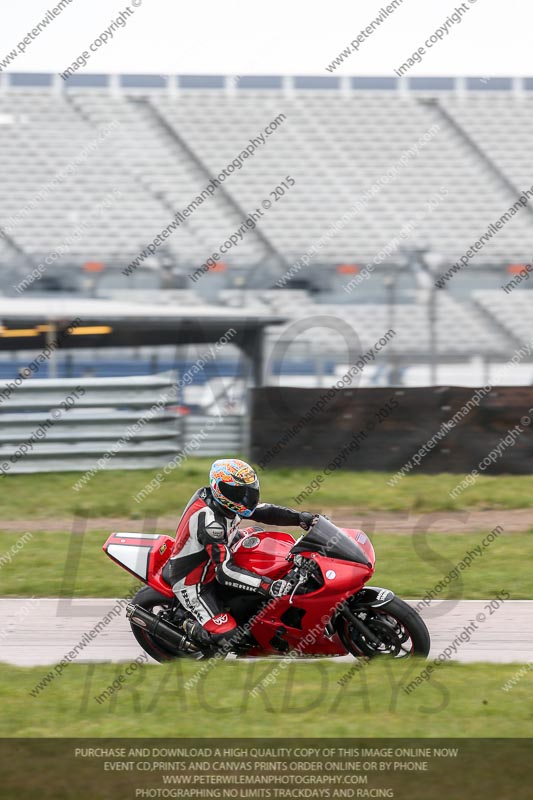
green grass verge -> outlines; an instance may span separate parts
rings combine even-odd
[[[81,473],[57,473],[41,475],[9,475],[2,477],[2,519],[65,518],[76,514],[141,518],[147,516],[177,515],[195,490],[206,483],[211,459],[190,459],[167,477],[160,486],[141,503],[136,503],[133,498],[158,474],[158,470],[120,471],[110,470],[98,473],[78,492],[72,488],[81,477]],[[307,508],[318,510],[323,508],[352,507],[358,511],[432,511],[474,509],[505,509],[533,507],[533,476],[512,476],[480,477],[475,485],[453,500],[447,495],[464,476],[447,474],[406,476],[395,488],[387,485],[390,473],[341,471],[330,477],[302,504]],[[271,502],[294,505],[295,499],[317,474],[317,469],[288,469],[266,470],[261,476],[263,498]]]
[[[115,597],[124,596],[132,584],[133,578],[108,558],[100,548],[111,531],[91,532],[83,534],[35,532],[32,539],[1,570],[1,593],[5,596],[18,596]],[[421,597],[439,583],[467,553],[481,544],[487,534],[480,532],[469,534],[427,534],[400,535],[376,532],[371,534],[377,557],[377,568],[371,583],[391,588],[401,596],[411,598]],[[437,595],[439,599],[456,598],[482,599],[492,597],[506,588],[514,599],[533,599],[533,586],[529,572],[521,565],[533,562],[533,535],[526,533],[502,534],[474,559],[470,567],[461,572]],[[1,533],[2,552],[6,552],[20,538],[20,534]],[[38,581],[35,580],[36,553],[38,553]]]
[[[122,688],[100,705],[96,699],[128,665],[71,665],[36,698],[28,694],[47,672],[45,667],[27,669],[0,665],[0,693],[3,697],[3,712],[0,718],[0,735],[8,737],[82,737],[269,736],[348,737],[484,737],[533,736],[533,712],[530,701],[533,684],[533,672],[527,672],[509,692],[501,687],[517,673],[520,665],[482,664],[445,664],[437,670],[432,678],[408,695],[403,689],[425,665],[416,659],[402,663],[384,660],[370,663],[342,687],[337,683],[351,665],[320,661],[293,663],[279,670],[275,683],[254,697],[251,690],[281,662],[224,662],[204,674],[193,689],[185,689],[185,683],[202,669],[200,664],[182,660],[166,665],[142,667],[122,684]]]

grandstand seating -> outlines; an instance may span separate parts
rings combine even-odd
[[[353,332],[353,336],[348,330],[348,340],[356,352],[368,351],[391,327],[397,332],[389,347],[405,356],[427,354],[430,331],[427,304],[402,303],[395,305],[392,317],[387,304],[302,305],[288,299],[276,301],[277,312],[290,314],[291,319],[329,317],[325,324],[309,328],[296,338],[291,330],[292,322],[281,328],[273,329],[269,335],[270,343],[295,339],[295,344],[301,343],[299,352],[306,353],[306,343],[317,349],[339,355],[346,354],[346,340],[343,333],[349,327]],[[438,352],[448,357],[470,353],[487,354],[505,353],[509,345],[487,322],[476,309],[467,304],[460,303],[445,294],[437,294],[436,336]]]
[[[395,304],[391,317],[391,310],[386,303],[360,303],[354,304],[316,303],[311,295],[305,291],[272,290],[249,293],[230,291],[222,292],[219,297],[227,305],[246,308],[247,313],[253,313],[254,308],[271,310],[287,317],[289,321],[284,325],[271,328],[268,333],[269,348],[280,342],[291,343],[291,357],[308,355],[319,350],[340,357],[346,354],[347,340],[356,352],[368,351],[392,326],[396,332],[391,347],[404,355],[421,355],[427,353],[430,330],[427,296],[420,294],[418,303],[408,302]],[[437,293],[436,298],[436,335],[438,352],[448,357],[475,353],[485,355],[506,354],[509,344],[476,307],[467,302],[460,302],[444,293]],[[308,320],[303,328],[293,325],[297,320]],[[276,348],[280,358],[282,349]]]
[[[523,189],[530,188],[533,183],[533,157],[530,132],[533,124],[533,102],[527,98],[510,98],[497,92],[490,99],[469,95],[467,100],[450,96],[446,97],[445,106],[467,132],[517,186]]]
[[[171,220],[174,212],[187,206],[208,183],[208,173],[216,175],[280,113],[286,117],[261,147],[223,182],[232,202],[220,191],[199,207],[165,243],[165,250],[177,263],[201,265],[240,224],[287,174],[295,178],[297,184],[262,215],[261,230],[288,262],[296,260],[435,124],[440,129],[357,214],[320,248],[320,261],[367,263],[398,234],[403,225],[420,218],[406,243],[429,247],[451,262],[460,256],[516,199],[456,129],[448,124],[437,106],[424,103],[415,92],[404,94],[390,92],[295,90],[288,95],[279,90],[240,90],[232,94],[219,90],[182,90],[176,97],[154,90],[143,95],[71,88],[65,96],[40,89],[9,90],[2,95],[0,222],[20,249],[35,256],[54,251],[80,224],[83,228],[68,248],[67,255],[125,262],[136,256]],[[533,99],[518,97],[510,92],[469,94],[467,101],[444,91],[439,101],[509,179],[522,189],[533,183],[528,135],[533,119]],[[478,261],[525,260],[533,250],[533,230],[528,213],[520,213],[488,243]],[[26,222],[14,226],[8,220],[19,211],[96,137],[101,126],[119,123],[92,154],[36,206]],[[254,267],[268,255],[268,246],[251,230],[225,258],[226,263]],[[425,214],[425,203],[442,186],[449,192],[434,212]],[[99,220],[87,223],[114,189],[121,193]],[[0,240],[0,261],[14,254],[7,243]]]
[[[298,88],[296,81],[289,92],[279,88],[182,88],[178,91],[70,87],[62,92],[44,88],[10,88],[1,92],[0,139],[0,230],[0,263],[5,284],[12,290],[15,263],[22,253],[37,263],[58,249],[64,251],[50,270],[77,264],[69,273],[72,291],[82,288],[103,297],[189,306],[214,301],[253,313],[254,308],[274,310],[292,321],[267,333],[267,355],[278,341],[293,341],[293,320],[329,315],[351,326],[364,352],[392,326],[398,331],[391,347],[404,357],[423,358],[429,349],[428,295],[418,287],[415,274],[404,270],[396,285],[394,311],[385,300],[391,298],[382,280],[367,280],[351,293],[342,291],[353,275],[332,272],[327,294],[315,295],[297,289],[267,290],[284,271],[291,287],[291,268],[315,244],[317,265],[357,264],[362,267],[389,245],[385,264],[400,267],[403,247],[430,249],[440,276],[516,201],[519,192],[533,185],[533,157],[528,139],[533,119],[533,92],[487,91],[452,92]],[[476,283],[476,266],[531,262],[533,231],[529,209],[521,211],[488,242],[463,273],[437,294],[436,347],[444,359],[469,358],[473,353],[503,359],[515,342],[531,340],[529,293],[522,288],[510,294],[484,289],[495,281]],[[184,208],[276,118],[278,127],[212,196],[208,197],[131,277],[121,272]],[[222,259],[231,269],[194,284],[188,277],[230,236],[288,174],[296,185],[262,214],[259,235],[251,229]],[[300,332],[290,350],[291,371],[305,371],[319,348],[330,370],[343,359],[347,345],[335,325]],[[333,233],[330,229],[392,169],[379,190]],[[233,280],[232,266],[256,276],[254,291],[226,287],[246,285]],[[175,268],[173,290],[162,290],[160,259]],[[85,261],[102,261],[111,267],[100,274],[87,275],[79,269]],[[104,375],[135,368],[110,362],[94,365]],[[7,359],[0,363],[0,375],[11,375],[18,365]],[[425,204],[443,188],[446,192],[432,212]],[[136,366],[141,373],[152,371],[148,354]],[[418,153],[399,160],[426,135]],[[87,365],[79,358],[73,368],[76,375]],[[404,225],[413,227],[404,240],[398,237]],[[42,281],[31,288],[41,292],[51,288]],[[19,280],[29,272],[26,258]],[[307,272],[297,270],[292,285]],[[56,187],[44,188],[61,175]]]
[[[480,290],[473,293],[474,298],[494,316],[503,326],[514,334],[519,342],[529,346],[533,340],[533,318],[532,314],[533,296],[530,290],[518,289],[507,295],[501,290]]]

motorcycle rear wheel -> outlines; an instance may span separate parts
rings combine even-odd
[[[187,652],[173,649],[165,642],[147,632],[142,628],[130,622],[132,632],[139,645],[155,660],[162,663],[187,657],[199,660],[204,658],[204,654],[193,655]],[[173,602],[172,598],[164,598],[160,593],[148,586],[145,586],[137,592],[130,602],[139,606],[147,611],[156,615],[172,606]]]
[[[399,598],[395,598],[384,606],[374,608],[370,606],[364,609],[351,609],[380,641],[379,647],[363,634],[347,619],[339,614],[337,621],[337,632],[347,650],[356,657],[373,658],[377,656],[387,656],[395,658],[403,658],[413,656],[427,657],[430,649],[430,634],[424,622],[416,610]]]

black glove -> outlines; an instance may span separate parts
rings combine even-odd
[[[269,588],[269,596],[276,598],[281,597],[288,594],[292,591],[293,587],[293,582],[281,579],[279,579],[272,582]]]
[[[307,531],[318,521],[318,515],[307,512],[300,512],[299,526],[303,529]]]
[[[282,579],[272,580],[268,578],[263,578],[260,588],[261,592],[268,596],[275,598],[281,597],[288,594],[292,591],[294,584],[292,581]]]

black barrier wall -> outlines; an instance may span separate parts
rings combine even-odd
[[[477,470],[482,474],[524,474],[533,472],[533,387],[487,387],[475,389],[464,387],[334,389],[311,389],[268,387],[253,389],[251,395],[251,460],[261,469],[286,466],[340,469],[394,471],[404,475],[413,472],[450,472],[463,473]]]

